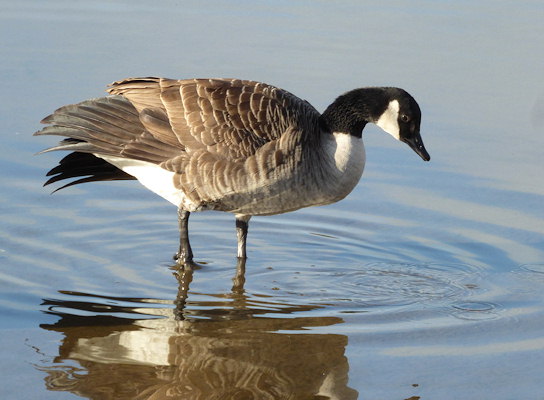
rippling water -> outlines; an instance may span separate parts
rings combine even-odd
[[[543,6],[539,2],[491,3],[387,2],[371,7],[358,2],[232,3],[117,2],[76,3],[56,1],[2,2],[1,33],[4,85],[0,93],[3,128],[1,172],[0,289],[2,368],[0,387],[1,398],[182,399],[544,399],[540,376],[544,373],[544,185],[542,156],[544,123],[541,46]],[[104,84],[131,75],[162,75],[172,77],[233,76],[266,81],[298,93],[321,110],[339,93],[360,85],[399,85],[413,93],[423,109],[422,134],[433,161],[424,164],[407,148],[369,125],[364,134],[368,160],[363,180],[349,197],[337,204],[283,215],[251,219],[247,264],[236,263],[236,240],[233,216],[216,213],[193,214],[190,223],[192,243],[200,269],[181,271],[171,262],[178,242],[176,209],[133,182],[80,185],[52,195],[42,187],[45,172],[58,160],[59,154],[31,155],[52,143],[50,138],[31,138],[39,120],[60,105],[102,95]]]

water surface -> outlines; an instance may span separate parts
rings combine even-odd
[[[2,398],[205,399],[543,399],[544,362],[544,187],[542,150],[544,143],[543,27],[541,2],[472,2],[450,3],[386,1],[372,7],[360,2],[295,2],[260,3],[104,1],[90,3],[55,1],[2,2],[0,22],[3,89],[0,93],[2,130],[1,172],[0,289],[2,372],[0,383]],[[178,239],[175,208],[133,182],[80,185],[51,195],[42,186],[45,172],[57,162],[59,154],[32,156],[55,138],[32,138],[40,119],[59,106],[102,95],[105,84],[124,77],[149,75],[176,77],[237,77],[268,82],[292,91],[322,110],[340,93],[363,85],[393,85],[412,92],[423,110],[422,134],[433,161],[424,164],[410,149],[370,125],[364,131],[367,159],[364,178],[348,198],[331,206],[301,210],[291,214],[251,219],[247,264],[237,266],[234,221],[231,215],[204,213],[191,216],[191,239],[200,269],[184,272],[171,263]]]

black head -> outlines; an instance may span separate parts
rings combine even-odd
[[[363,127],[369,122],[374,123],[397,139],[408,144],[423,160],[429,161],[430,157],[425,148],[420,135],[421,112],[419,106],[412,96],[403,89],[390,87],[371,87],[353,90],[341,96],[324,112],[322,117],[331,130],[361,136]]]
[[[383,88],[386,104],[385,108],[378,114],[374,115],[375,120],[373,122],[397,139],[407,144],[425,161],[430,161],[430,156],[424,146],[420,133],[421,113],[419,106],[413,97],[403,89],[397,88]]]

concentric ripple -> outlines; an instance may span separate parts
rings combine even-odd
[[[544,274],[544,263],[540,264],[525,264],[520,266],[521,269],[527,272],[531,272],[540,274]]]
[[[466,298],[473,290],[477,288],[480,275],[477,267],[465,264],[441,264],[437,263],[423,264],[399,263],[372,263],[356,270],[349,270],[335,274],[334,279],[330,283],[334,292],[341,295],[334,301],[351,302],[363,307],[402,306],[417,303],[441,303],[445,301],[450,303],[456,300]]]
[[[494,319],[499,317],[497,310],[498,306],[496,304],[487,302],[460,302],[452,304],[453,311],[450,313],[455,317],[460,319],[469,320],[481,320]]]

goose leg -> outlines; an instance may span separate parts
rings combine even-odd
[[[244,295],[245,273],[246,259],[238,257],[237,261],[236,274],[232,281],[233,281],[232,292],[235,295]]]
[[[190,212],[178,208],[178,219],[180,235],[180,245],[179,250],[176,256],[178,263],[190,263],[193,259],[193,255],[191,247],[189,242],[188,223]]]
[[[247,259],[246,252],[246,244],[248,228],[248,223],[251,217],[247,215],[236,215],[236,227],[238,244],[237,253],[237,258]]]

